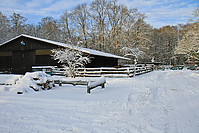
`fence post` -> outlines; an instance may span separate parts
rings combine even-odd
[[[128,66],[127,71],[127,76],[130,77],[129,74],[130,76],[130,71]]]
[[[135,57],[134,62],[134,76],[136,76],[136,67],[137,61]]]
[[[84,68],[84,78],[86,73],[86,68]]]

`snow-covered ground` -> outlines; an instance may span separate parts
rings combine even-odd
[[[153,71],[153,72],[130,78],[106,78],[107,83],[105,89],[101,89],[101,87],[91,90],[91,94],[86,93],[87,86],[80,86],[64,85],[60,87],[57,85],[52,90],[27,93],[22,95],[18,95],[12,91],[4,91],[4,85],[0,85],[0,132],[6,133],[10,132],[19,133],[42,132],[43,133],[68,133],[72,132],[95,133],[103,133],[128,132],[135,133],[139,132],[164,133],[197,133],[199,129],[199,71]],[[6,75],[0,74],[0,82],[11,79],[20,75]]]

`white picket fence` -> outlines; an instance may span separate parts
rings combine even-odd
[[[142,74],[147,73],[153,71],[153,65],[149,65],[143,66],[145,65],[137,67],[139,66],[133,67],[135,66],[127,67],[117,68],[109,67],[93,68],[79,68],[78,67],[76,76],[81,77],[101,77],[102,75],[106,77],[131,77]],[[68,68],[53,68],[53,74],[64,75],[65,71]]]

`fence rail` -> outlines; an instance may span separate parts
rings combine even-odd
[[[142,74],[147,73],[153,71],[153,65],[148,65],[150,66],[144,66],[128,67],[116,68],[110,67],[94,68],[77,68],[77,72],[76,76],[83,77],[101,77],[102,75],[106,77],[131,77]],[[53,70],[53,74],[64,75],[65,72],[67,68],[54,68]]]

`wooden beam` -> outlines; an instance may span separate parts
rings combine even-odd
[[[87,87],[87,93],[90,93],[90,90],[94,89],[96,87],[101,86],[103,89],[105,86],[106,81],[103,75],[100,79],[94,82],[90,82],[89,80]]]

